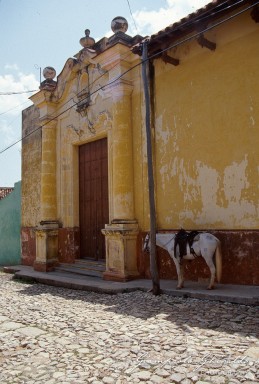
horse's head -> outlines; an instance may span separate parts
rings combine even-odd
[[[144,240],[143,249],[144,252],[150,252],[150,236],[151,235],[147,234]]]

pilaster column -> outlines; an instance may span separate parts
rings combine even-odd
[[[48,122],[48,120],[44,120],[42,130],[42,152],[41,175],[41,221],[55,221],[57,218],[57,208],[56,185],[56,127],[57,123],[55,119]]]
[[[133,145],[132,118],[132,112],[131,97],[133,88],[130,81],[121,79],[110,86],[108,90],[112,97],[113,118],[112,129],[112,169],[110,174],[112,175],[111,185],[112,185],[110,197],[112,209],[111,215],[112,217],[111,223],[106,225],[102,232],[105,236],[106,246],[106,271],[103,276],[105,280],[126,281],[135,278],[139,275],[137,267],[136,246],[138,231],[138,225],[135,216],[134,191]]]
[[[57,218],[57,207],[56,184],[56,127],[57,123],[56,120],[46,118],[41,119],[42,127],[42,149],[41,172],[40,213],[41,220],[36,230],[36,258],[34,264],[34,269],[38,271],[43,271],[47,272],[53,270],[58,262],[58,232],[59,224]]]
[[[132,86],[129,81],[121,80],[117,82],[109,89],[112,95],[113,107],[112,145],[112,222],[135,220],[134,193],[133,157],[132,117],[131,102]]]

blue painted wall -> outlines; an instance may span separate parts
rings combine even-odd
[[[21,244],[20,240],[21,218],[21,182],[15,183],[13,192],[12,192],[0,201],[0,266],[15,265],[21,263]]]

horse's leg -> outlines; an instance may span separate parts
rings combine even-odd
[[[183,267],[180,263],[178,259],[173,256],[174,257],[172,257],[175,264],[178,278],[178,282],[177,289],[179,289],[183,288],[184,283],[183,274]]]
[[[179,263],[180,267],[180,280],[181,280],[180,284],[180,288],[184,288],[184,270],[183,263]]]
[[[215,279],[216,273],[216,269],[213,260],[213,255],[210,257],[204,257],[205,260],[210,270],[211,275],[210,280],[209,286],[206,288],[210,290],[214,288]]]

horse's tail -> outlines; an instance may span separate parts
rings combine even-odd
[[[222,271],[222,259],[221,244],[219,240],[218,242],[215,254],[216,262],[216,273],[217,281],[219,282],[221,281]]]

